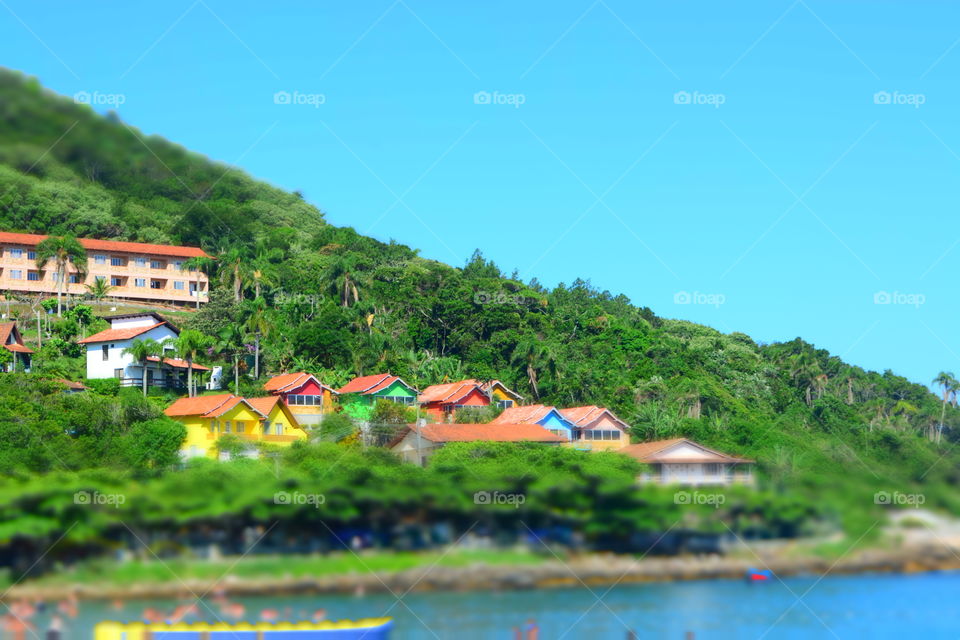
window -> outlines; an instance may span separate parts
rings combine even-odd
[[[10,273],[10,279],[15,280],[19,280],[23,279],[23,271],[21,270],[11,270]]]
[[[414,397],[383,396],[383,400],[384,399],[400,404],[412,405],[414,401]]]
[[[514,400],[498,400],[496,404],[497,408],[504,409],[512,408],[514,405]]]
[[[28,251],[27,256],[29,260],[36,260],[36,252],[31,250],[32,251]]]
[[[173,262],[174,268],[177,270],[182,270],[183,266],[183,261],[178,260]]]
[[[146,279],[144,278],[135,278],[135,287],[146,287]]]
[[[177,290],[181,290],[181,291],[185,289],[185,282],[183,281],[175,281],[174,284],[174,289]]]
[[[284,428],[283,423],[278,422],[275,426],[275,434],[278,435],[283,435],[284,431]]]
[[[109,346],[105,344],[101,346],[102,358],[103,361],[107,361],[109,358]]]
[[[108,258],[104,255],[96,255],[95,254],[94,259],[95,264],[100,265],[105,265]]]
[[[135,260],[135,266],[138,267],[145,268],[147,265],[147,259],[144,257],[136,257]]]
[[[123,286],[123,279],[120,277],[114,276],[112,277],[111,278],[111,285],[114,286]]]
[[[322,396],[316,395],[288,395],[287,398],[288,405],[309,406],[318,406],[322,405]]]
[[[68,283],[73,283],[75,284],[80,283],[80,278],[79,274],[73,273],[75,274],[68,274]]]
[[[110,265],[113,266],[125,266],[125,261],[123,258],[119,257],[111,257],[110,260]]]
[[[158,260],[151,260],[150,265],[152,269],[165,269],[166,266],[162,261]]]
[[[153,289],[163,289],[163,281],[161,280],[151,279],[150,284],[150,288]]]
[[[124,377],[124,369],[120,368],[116,368],[115,370],[114,368],[114,378],[122,380]],[[106,349],[106,347],[103,348]]]
[[[36,271],[28,271],[27,276],[27,280],[30,281],[39,281],[41,280],[40,273]]]
[[[715,476],[720,475],[720,465],[716,463],[709,463],[704,465],[705,469],[705,474],[709,476]]]
[[[23,250],[21,249],[16,248],[12,248],[10,249],[9,250],[10,255],[9,257],[18,259],[23,257]]]
[[[236,432],[239,433],[244,433],[245,431],[245,426],[246,426],[244,421],[237,421],[236,424]]]
[[[224,433],[231,433],[232,425],[231,421],[227,420],[224,424]]]

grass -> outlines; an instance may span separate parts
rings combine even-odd
[[[501,565],[534,565],[542,562],[547,558],[530,552],[516,551],[459,550],[444,554],[440,552],[363,552],[358,556],[348,552],[334,553],[324,556],[303,555],[249,556],[239,559],[225,558],[212,561],[187,559],[118,561],[112,560],[93,560],[22,583],[26,586],[64,586],[82,584],[96,584],[100,586],[126,586],[177,582],[181,580],[201,580],[216,581],[229,577],[241,579],[291,579],[377,572],[397,572],[420,567],[462,567],[474,564]]]

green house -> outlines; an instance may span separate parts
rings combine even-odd
[[[338,390],[340,403],[345,413],[353,418],[361,420],[368,420],[376,401],[383,399],[406,405],[414,405],[419,391],[396,376],[388,373],[359,377],[354,379]]]

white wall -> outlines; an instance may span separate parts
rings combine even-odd
[[[127,318],[118,318],[110,320],[112,329],[121,329],[142,326],[152,326],[158,322],[154,316],[148,315],[144,315],[140,316],[135,316]]]
[[[124,355],[123,351],[131,346],[134,339],[144,339],[151,338],[159,342],[176,339],[178,335],[165,324],[140,335],[133,339],[120,340],[104,343],[97,343],[87,344],[87,379],[110,378],[115,377],[114,370],[120,368],[124,369],[124,377],[141,377],[140,367],[129,354]],[[103,360],[102,349],[104,345],[108,346],[108,360]]]

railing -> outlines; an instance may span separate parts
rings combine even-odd
[[[682,475],[672,474],[668,475],[654,474],[641,474],[638,478],[638,482],[669,485],[673,484],[691,486],[722,486],[737,485],[752,486],[756,483],[754,476],[745,474],[725,475],[706,475],[686,474]]]
[[[148,387],[153,388],[164,388],[177,390],[180,389],[186,389],[186,382],[182,382],[178,380],[169,380],[161,378],[157,379],[148,379]],[[140,387],[143,383],[143,377],[123,377],[118,379],[121,387]]]

